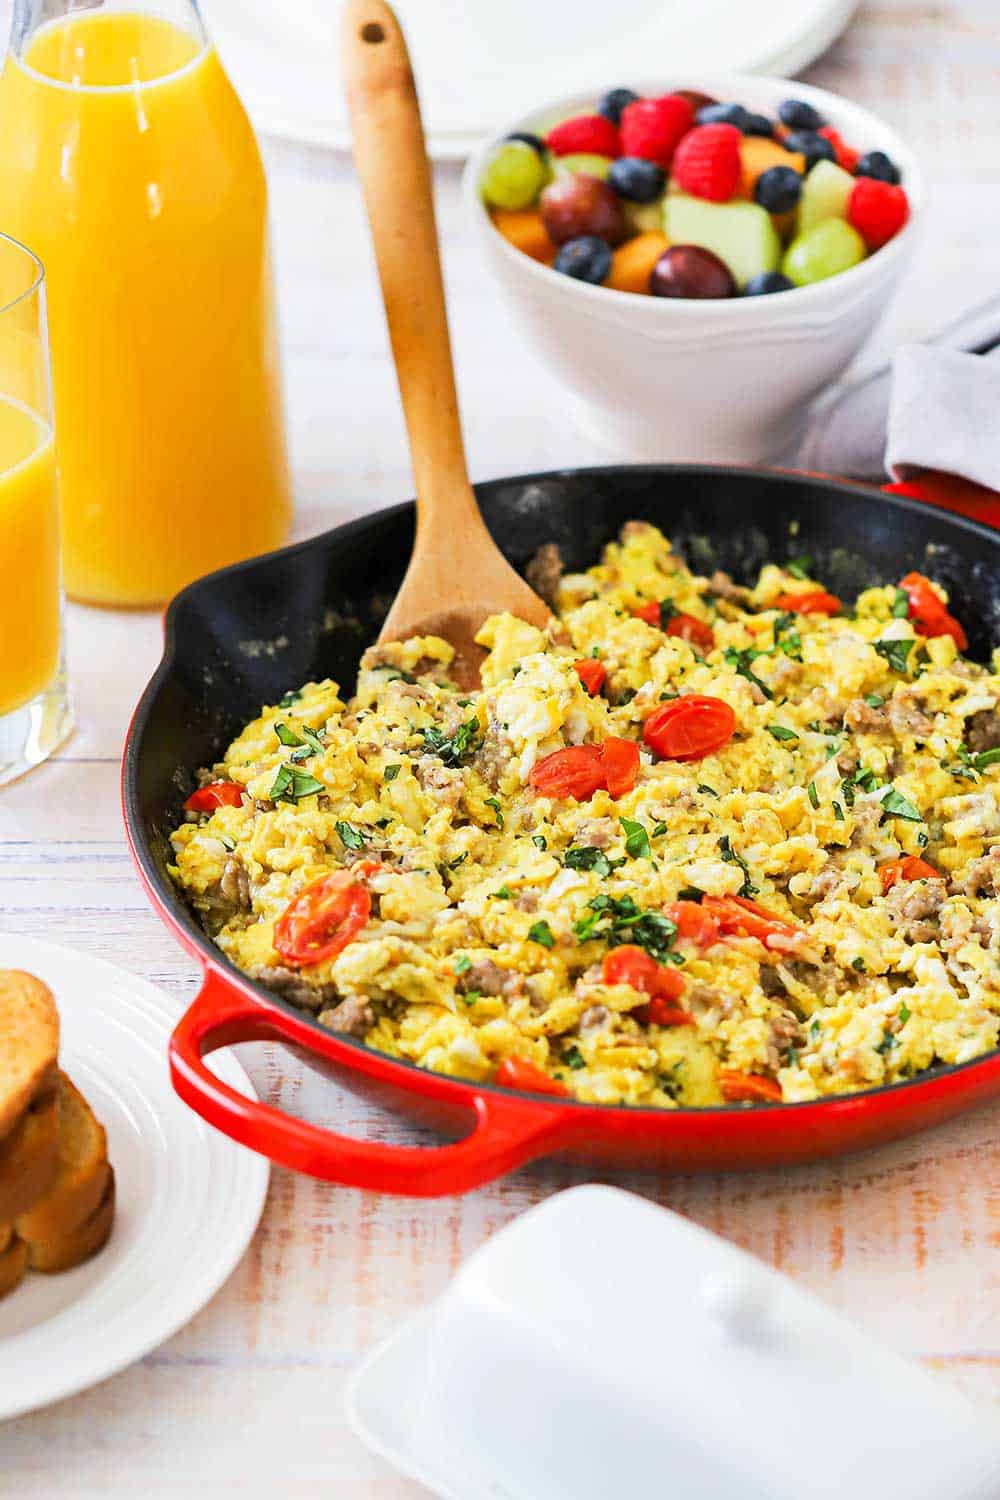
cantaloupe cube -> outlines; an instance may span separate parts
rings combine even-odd
[[[766,170],[775,166],[788,166],[800,173],[804,171],[805,159],[802,153],[790,152],[776,141],[765,137],[743,136],[740,142],[740,154],[742,171],[741,182],[737,192],[738,196],[752,201],[757,178]]]
[[[604,284],[614,289],[636,293],[649,293],[649,277],[656,262],[669,246],[669,240],[663,232],[650,231],[639,235],[617,248],[613,253],[611,270]]]
[[[533,210],[504,210],[494,209],[491,215],[494,225],[503,236],[518,249],[532,258],[544,264],[551,265],[557,249],[550,239],[540,214]]]

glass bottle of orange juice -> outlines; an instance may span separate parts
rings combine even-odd
[[[159,603],[201,573],[280,544],[287,531],[290,503],[263,170],[254,133],[190,0],[16,0],[11,46],[0,80],[0,228],[38,253],[46,268],[66,587],[76,599],[134,607]]]

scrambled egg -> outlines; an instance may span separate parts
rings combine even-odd
[[[938,1063],[961,1063],[996,1047],[1000,1005],[1000,652],[991,671],[964,660],[950,635],[921,636],[896,585],[869,589],[842,615],[798,613],[776,598],[817,592],[804,563],[764,567],[753,591],[690,574],[655,527],[633,522],[587,574],[563,577],[547,634],[509,615],[487,619],[479,639],[487,651],[480,691],[466,697],[448,680],[451,647],[432,636],[368,650],[349,704],[331,681],[310,683],[263,710],[201,779],[238,783],[242,801],[189,817],[173,834],[174,876],[224,953],[250,976],[380,1051],[465,1080],[492,1080],[506,1059],[530,1064],[579,1100],[664,1107],[717,1105],[734,1097],[727,1076],[767,1080],[771,1097],[797,1102],[898,1081]],[[317,963],[286,963],[274,946],[275,924],[299,892],[332,870],[354,865],[372,897],[369,920],[338,953]],[[528,780],[539,760],[568,745],[598,744],[612,735],[640,742],[641,764],[635,787],[616,800],[600,789],[585,801],[541,795]],[[660,704],[691,693],[721,698],[735,712],[735,733],[720,750],[694,762],[660,758],[642,742],[643,723]],[[701,947],[673,931],[664,904],[739,895],[805,932],[787,947],[736,931]],[[655,1024],[642,991],[603,979],[602,959],[621,942],[636,943],[681,977],[688,1024]],[[910,855],[929,863],[934,877],[885,884],[879,868]],[[676,610],[711,628],[696,647],[667,629]],[[607,674],[597,695],[587,692],[576,664],[597,659]],[[661,629],[635,614],[650,601],[664,601]]]

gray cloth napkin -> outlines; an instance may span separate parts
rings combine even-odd
[[[888,364],[863,379],[839,384],[813,406],[795,461],[797,467],[882,482],[888,473],[899,480],[922,468],[942,469],[1000,491],[1000,300],[1000,296],[973,310],[926,343],[902,345]]]

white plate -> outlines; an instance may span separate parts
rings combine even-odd
[[[698,87],[697,71],[794,73],[826,49],[849,21],[859,0],[772,0],[764,7],[741,0],[623,0],[615,7],[598,0],[503,0],[395,0],[413,57],[431,154],[440,159],[462,159],[491,131],[545,99],[593,87],[595,93],[656,71],[657,61],[671,74],[690,69],[692,87]],[[337,50],[338,16],[330,0],[202,0],[202,13],[258,130],[339,149],[350,145]]]
[[[177,1006],[151,984],[98,959],[38,940],[0,934],[0,967],[26,968],[49,984],[57,998],[62,1026],[61,1063],[104,1122],[117,1182],[116,1221],[108,1245],[86,1265],[56,1276],[30,1274],[0,1305],[0,1419],[9,1418],[60,1399],[104,1379],[145,1355],[187,1323],[225,1282],[249,1245],[263,1208],[269,1173],[267,1160],[229,1141],[182,1104],[168,1080],[167,1041],[177,1018]],[[216,1052],[211,1065],[229,1084],[252,1097],[252,1086],[233,1055]]]

